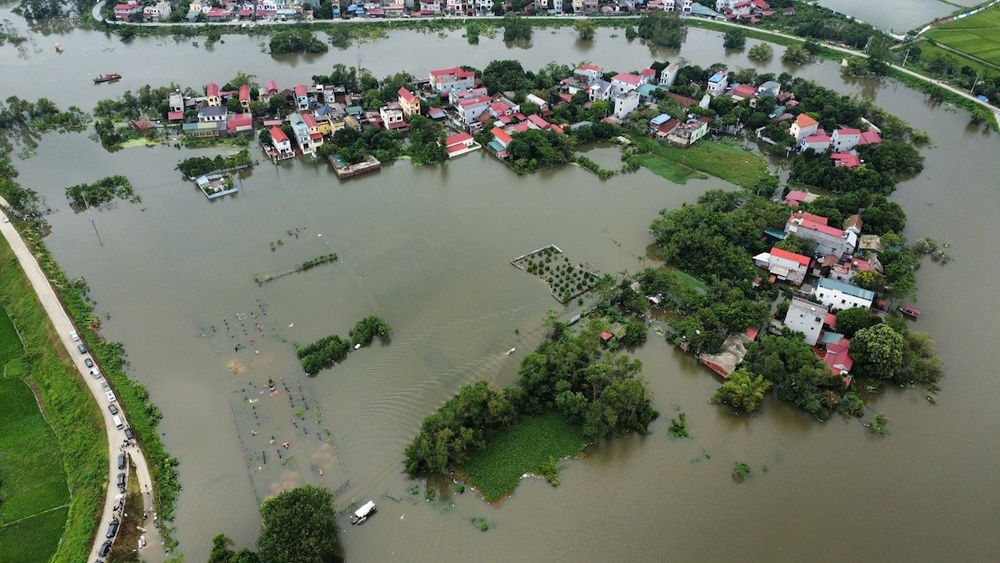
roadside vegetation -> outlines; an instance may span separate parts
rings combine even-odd
[[[178,163],[176,169],[178,170],[188,178],[194,178],[214,172],[231,171],[239,168],[252,166],[253,162],[246,148],[234,154],[225,156],[219,154],[213,158],[207,157],[194,157],[188,158]]]

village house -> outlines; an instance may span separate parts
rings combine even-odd
[[[615,101],[613,113],[616,118],[623,121],[629,114],[638,108],[640,101],[640,96],[638,91],[633,90],[624,95],[620,95],[615,98]]]
[[[288,121],[291,125],[296,142],[300,149],[303,155],[314,154],[314,149],[309,132],[309,128],[301,114],[297,113],[293,113],[288,116]]]
[[[450,159],[482,148],[473,138],[470,134],[463,132],[447,137],[445,141],[445,149]]]
[[[832,133],[831,142],[834,150],[838,152],[844,152],[849,151],[858,146],[881,143],[881,139],[877,132],[871,130],[866,132],[853,128],[839,128]]]
[[[819,304],[808,301],[799,297],[794,297],[789,304],[789,307],[783,322],[786,327],[805,336],[805,342],[811,346],[815,346],[823,329],[824,320],[828,312],[828,308]]]
[[[510,135],[498,127],[494,127],[491,131],[493,138],[488,145],[491,151],[498,157],[502,159],[507,159],[507,150],[512,139],[511,135]]]
[[[221,106],[221,100],[219,86],[215,83],[209,83],[206,89],[206,102],[208,106]]]
[[[127,20],[134,14],[142,12],[142,5],[134,0],[130,0],[129,2],[115,5],[114,10],[115,18],[120,21]]]
[[[710,120],[708,117],[697,118],[693,114],[688,116],[687,120],[683,123],[678,125],[667,137],[667,141],[672,144],[679,146],[688,146],[692,145],[707,134]]]
[[[738,84],[733,86],[729,94],[732,98],[734,102],[740,102],[744,100],[751,99],[757,95],[757,91],[751,84]]]
[[[241,114],[231,115],[226,121],[226,126],[227,134],[231,136],[241,134],[248,134],[253,132],[253,121],[252,116],[248,113]]]
[[[643,83],[636,90],[640,98],[640,103],[647,103],[653,101],[654,98],[659,98],[662,94],[662,89],[659,85],[650,83]]]
[[[309,136],[311,142],[314,148],[317,148],[324,143],[323,135],[317,119],[311,114],[306,113],[301,115],[304,122],[308,128]]]
[[[288,158],[294,156],[294,153],[291,147],[290,141],[283,131],[280,127],[272,127],[269,131],[272,145],[277,152],[279,158]]]
[[[777,99],[781,92],[781,83],[771,80],[773,81],[766,81],[757,88],[758,95],[761,97],[773,97]]]
[[[611,81],[612,89],[612,95],[616,97],[621,96],[636,89],[642,82],[642,78],[638,76],[628,73],[619,73],[613,77]]]
[[[492,99],[486,95],[477,95],[471,97],[465,98],[458,101],[458,114],[462,123],[466,125],[471,125],[477,122],[480,116],[488,110]]]
[[[171,12],[171,5],[167,2],[162,0],[154,5],[146,6],[143,9],[143,20],[149,22],[161,22],[166,20],[169,16]]]
[[[790,135],[795,138],[796,143],[800,143],[805,137],[816,134],[819,125],[817,121],[811,117],[803,113],[798,115],[789,130]]]
[[[822,278],[817,281],[812,293],[819,301],[832,310],[841,310],[856,307],[870,309],[875,296],[874,292],[859,287],[835,280],[826,278]]]
[[[520,112],[520,105],[505,97],[500,95],[492,97],[492,101],[488,107],[488,111],[493,118],[498,119],[504,116],[512,116]]]
[[[295,107],[300,111],[304,111],[309,109],[309,100],[307,86],[299,84],[294,87]]]
[[[709,78],[707,86],[707,93],[712,96],[718,96],[724,94],[728,85],[728,77],[725,71],[719,71]]]
[[[470,89],[474,87],[475,83],[475,72],[463,70],[460,66],[448,69],[432,70],[429,75],[431,87],[438,93],[446,93],[453,89]]]
[[[224,106],[207,106],[200,109],[197,117],[198,121],[203,123],[210,122],[223,122],[226,120],[228,112]]]
[[[874,263],[858,258],[852,258],[845,262],[837,264],[831,267],[827,277],[834,280],[850,284],[855,275],[863,271],[877,271],[881,270],[881,264],[877,264],[877,259]]]
[[[592,64],[585,64],[574,70],[574,76],[578,76],[588,82],[599,79],[603,76],[603,68],[600,66]]]
[[[799,149],[803,151],[810,149],[819,152],[824,152],[831,146],[831,136],[827,135],[825,131],[821,128],[817,128],[815,133],[804,137],[799,143]]]
[[[387,130],[404,131],[408,129],[409,125],[404,119],[404,114],[399,103],[394,102],[390,102],[379,109],[379,114],[382,120],[383,127]]]
[[[402,87],[397,91],[398,99],[398,103],[404,114],[407,119],[411,118],[414,115],[420,115],[420,100],[411,92],[406,87]]]
[[[543,118],[536,114],[534,114],[527,117],[527,123],[529,128],[534,129],[543,130],[547,130],[551,128],[551,124]]]
[[[786,281],[795,285],[801,285],[807,273],[812,258],[778,248],[773,248],[768,252],[759,254],[753,259],[756,266],[767,269],[770,274],[779,280]]]
[[[837,167],[854,168],[862,166],[863,162],[858,155],[851,152],[838,152],[830,154],[830,159],[834,161],[834,166]]]
[[[318,128],[320,133],[325,136],[332,135],[337,131],[345,128],[345,123],[344,119],[346,112],[337,104],[319,106],[314,113]]]
[[[183,96],[180,91],[174,91],[168,97],[168,122],[178,122],[184,119],[185,102]]]
[[[680,69],[680,66],[678,62],[674,62],[667,65],[660,73],[659,84],[666,89],[668,89],[674,85],[678,73]]]
[[[819,196],[805,191],[797,190],[792,190],[787,194],[783,200],[783,203],[792,207],[797,207],[802,203],[809,203],[816,200]]]
[[[814,240],[817,244],[816,251],[816,256],[834,255],[838,261],[846,254],[852,254],[856,246],[858,234],[852,231],[845,231],[827,224],[828,218],[801,211],[792,214],[786,223],[785,234],[795,234],[798,238]]]
[[[850,355],[850,340],[844,337],[840,334],[828,332],[824,334],[820,343],[823,354],[823,360],[831,370],[832,374],[843,377],[846,385],[849,385],[851,380],[849,373],[853,365],[853,359]]]
[[[586,90],[590,101],[605,101],[611,99],[613,90],[612,83],[601,79],[596,79],[588,86]]]
[[[250,85],[243,85],[239,87],[238,95],[238,99],[241,106],[244,112],[249,112],[250,108]]]
[[[680,122],[676,119],[672,118],[669,114],[660,114],[660,115],[650,120],[650,133],[660,140],[667,138],[676,128]]]

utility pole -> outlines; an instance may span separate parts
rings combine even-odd
[[[102,241],[97,228],[95,220],[93,218],[91,208],[87,200],[85,195],[83,195],[86,207],[87,207],[88,213],[99,242],[99,245],[103,247],[103,241]]]
[[[901,66],[905,68],[905,66],[910,50],[913,47],[909,47],[911,48],[908,48],[904,56],[904,59]]]
[[[978,83],[982,70],[980,70],[977,74],[976,78],[972,87],[970,90],[970,94],[972,94],[975,88],[978,84]]]

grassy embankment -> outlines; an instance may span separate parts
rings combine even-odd
[[[86,561],[104,492],[107,462],[105,434],[98,410],[72,363],[7,242],[0,236],[0,302],[20,331],[26,353],[7,362],[0,411],[0,465],[4,483],[3,527],[0,531],[0,561],[22,562],[35,561]],[[47,420],[38,411],[38,403],[21,379],[26,379],[38,394]]]
[[[715,176],[738,186],[752,188],[759,181],[769,175],[767,164],[760,156],[736,146],[723,142],[703,140],[688,148],[670,146],[639,135],[629,135],[630,139],[645,151],[650,151],[639,155],[640,164],[654,173],[678,184],[683,184],[690,178],[704,178],[708,175]]]
[[[136,527],[143,526],[143,502],[142,493],[134,466],[129,463],[125,503],[123,514],[115,541],[107,560],[110,563],[140,561],[133,557],[136,552],[139,538],[142,534]]]
[[[569,423],[561,414],[554,412],[524,417],[518,424],[499,430],[489,440],[483,449],[471,451],[467,462],[455,473],[468,480],[469,484],[481,492],[488,502],[497,502],[513,492],[525,473],[540,475],[547,473],[545,466],[565,457],[578,455],[587,444],[581,429]]]

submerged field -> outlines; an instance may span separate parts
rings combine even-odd
[[[646,137],[630,135],[631,140],[640,146],[644,152],[639,156],[641,164],[656,174],[681,185],[691,178],[704,178],[711,175],[742,187],[753,188],[761,180],[769,175],[767,164],[760,156],[736,146],[725,142],[702,140],[690,147],[684,148],[671,146]]]
[[[485,448],[470,453],[469,459],[458,472],[466,477],[471,485],[482,493],[487,501],[496,502],[513,492],[524,474],[528,473],[539,475],[546,473],[545,465],[565,457],[580,454],[586,445],[581,429],[569,423],[561,414],[553,412],[523,418],[519,424],[500,430],[490,438]]]
[[[969,17],[954,21],[935,28],[925,33],[926,37],[969,55],[1000,66],[1000,7],[995,7]]]
[[[8,360],[0,384],[0,496],[0,563],[23,563],[50,561],[85,561],[95,526],[95,511],[99,508],[106,476],[107,456],[102,421],[92,398],[77,374],[6,240],[0,237],[0,306],[8,312],[13,323],[9,328],[0,320],[0,343],[10,343],[9,331],[18,326],[25,354]],[[41,397],[37,402],[33,391]]]

